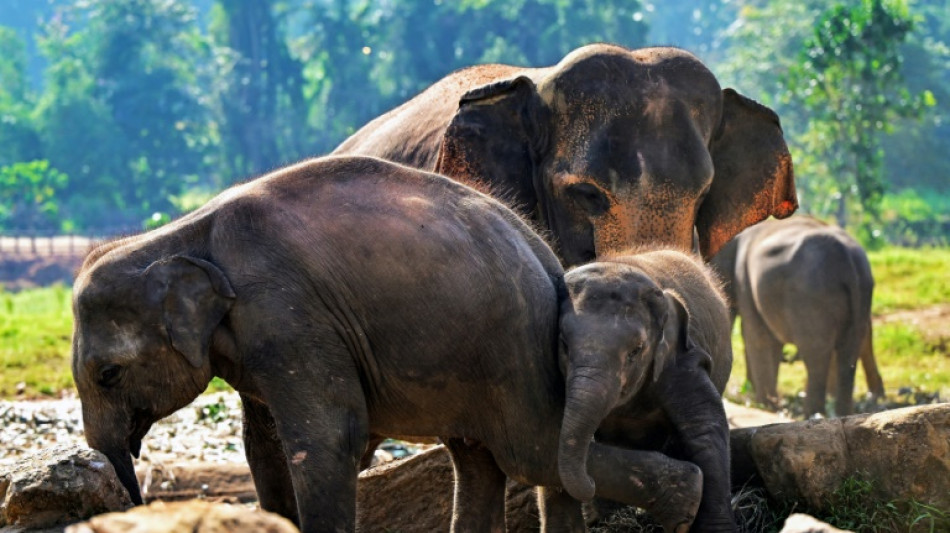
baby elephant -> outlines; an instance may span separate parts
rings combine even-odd
[[[677,251],[661,250],[610,257],[569,271],[565,278],[569,298],[561,303],[561,364],[567,379],[566,404],[560,439],[559,468],[564,487],[577,498],[589,497],[595,488],[588,475],[590,465],[588,447],[595,434],[598,442],[642,449],[663,449],[700,467],[704,475],[702,503],[694,526],[695,531],[736,531],[730,504],[729,431],[721,396],[731,371],[732,357],[728,308],[715,275],[698,259]]]
[[[564,381],[557,354],[558,295],[563,293],[563,272],[550,248],[514,213],[489,197],[442,177],[375,159],[345,157],[310,160],[225,191],[200,209],[162,228],[101,246],[87,257],[74,285],[73,375],[81,398],[87,443],[106,454],[135,502],[142,502],[131,462],[151,424],[192,402],[214,376],[221,376],[242,395],[246,452],[262,507],[295,520],[305,532],[354,530],[358,465],[370,435],[441,436],[455,463],[456,487],[453,531],[503,530],[505,477],[540,487],[545,528],[584,529],[579,503],[558,490],[558,436],[564,413]],[[589,470],[600,495],[647,509],[670,530],[690,526],[699,505],[704,476],[695,465],[655,453],[583,443],[583,451],[570,456],[571,470]],[[688,350],[658,364],[684,375],[705,365],[698,353]],[[651,387],[673,386],[662,379],[649,381]]]

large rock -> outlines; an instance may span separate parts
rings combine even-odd
[[[176,533],[181,532],[204,533],[298,533],[298,529],[287,519],[274,514],[241,506],[196,500],[177,502],[154,502],[146,506],[140,506],[123,513],[110,513],[97,516],[88,521],[67,527],[65,533]]]
[[[360,474],[357,486],[357,529],[361,531],[448,531],[451,519],[454,481],[453,467],[448,452],[441,446],[408,458],[368,469]]]
[[[875,414],[763,426],[732,431],[733,467],[740,477],[734,476],[734,482],[744,482],[743,477],[752,477],[753,484],[762,484],[774,498],[804,502],[812,509],[825,510],[833,503],[831,495],[850,475],[872,483],[872,496],[884,501],[913,499],[943,509],[950,509],[950,403],[891,410]]]
[[[200,498],[205,500],[235,503],[256,501],[257,497],[250,471],[246,463],[180,463],[174,464],[154,463],[141,465],[136,471],[143,497],[147,502],[158,500],[167,502]]]
[[[13,466],[11,470],[0,474],[0,526],[14,526],[20,528],[43,528],[75,522],[103,512],[123,510],[131,506],[129,495],[119,481],[109,460],[99,452],[77,446],[57,446],[26,457]]]
[[[454,486],[454,474],[450,456],[444,447],[439,446],[408,458],[368,469],[360,474],[358,485],[357,530],[362,531],[448,531],[451,521]],[[525,486],[509,480],[506,488],[505,519],[507,533],[520,533],[537,532],[539,528],[539,515],[534,487]],[[599,507],[584,504],[584,512],[589,524],[606,512]]]

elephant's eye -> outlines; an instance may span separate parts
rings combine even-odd
[[[109,388],[117,384],[120,376],[121,368],[119,365],[111,364],[106,364],[99,371],[99,383],[102,387]]]
[[[599,215],[608,211],[610,207],[609,200],[601,190],[592,184],[582,182],[571,184],[566,187],[565,192],[573,201],[577,203],[590,214],[595,215]]]
[[[641,342],[631,350],[631,351],[627,353],[626,359],[628,363],[633,361],[635,359],[642,353],[644,346],[643,342]]]

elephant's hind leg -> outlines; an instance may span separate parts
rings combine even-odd
[[[459,438],[442,438],[452,458],[455,476],[454,506],[451,529],[452,533],[475,532],[494,532],[503,533],[505,529],[504,517],[506,476],[499,468],[491,452],[480,443],[468,443]]]
[[[832,339],[812,337],[797,343],[799,354],[805,364],[806,370],[806,393],[804,409],[806,417],[810,417],[816,414],[826,414],[825,403],[829,379],[828,374],[833,362],[841,360],[841,354],[835,354]],[[841,364],[835,364],[838,372],[836,379],[841,380]],[[842,402],[842,398],[837,397],[836,403]],[[853,369],[850,376],[853,383]],[[841,393],[840,389],[837,389],[838,397]],[[845,396],[850,396],[850,390]]]
[[[243,438],[245,445],[245,452],[261,507],[265,510],[276,513],[290,520],[299,526],[298,511],[291,478],[282,444],[277,434],[274,420],[268,407],[244,395],[240,395],[243,406]]]

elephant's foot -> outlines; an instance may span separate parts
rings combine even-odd
[[[703,492],[703,473],[695,463],[674,459],[660,452],[624,449],[606,446],[595,441],[591,443],[588,459],[588,471],[594,480],[597,496],[642,508],[653,516],[669,532],[687,530],[697,516]]]
[[[691,463],[676,461],[669,465],[669,473],[665,477],[666,481],[651,506],[645,509],[651,516],[663,526],[664,531],[682,533],[689,531],[697,515],[701,501],[703,489],[703,476],[701,470]]]

